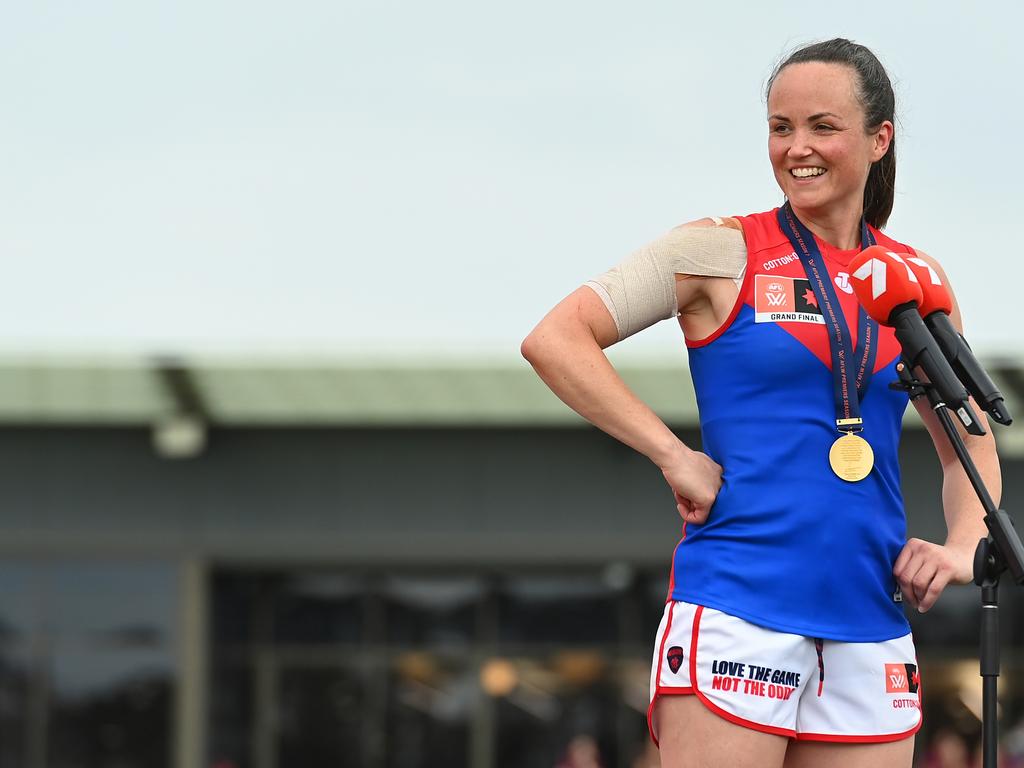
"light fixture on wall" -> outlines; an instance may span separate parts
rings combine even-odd
[[[175,413],[157,420],[152,429],[152,445],[158,455],[167,459],[188,459],[200,455],[206,446],[207,430],[205,422],[200,418],[191,414]]]

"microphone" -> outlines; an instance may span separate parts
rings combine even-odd
[[[1012,423],[1012,418],[1004,403],[1003,396],[977,360],[965,339],[957,330],[949,318],[952,308],[951,294],[934,268],[924,259],[906,254],[899,254],[917,277],[922,289],[923,299],[919,306],[920,313],[954,372],[978,403],[996,422],[1007,426]]]
[[[968,393],[953,371],[919,314],[918,307],[924,299],[920,282],[903,258],[881,246],[875,245],[862,250],[850,263],[851,284],[858,299],[868,314],[880,324],[893,327],[906,359],[912,367],[920,367],[925,374],[945,405],[953,411],[970,434],[983,435],[985,431],[970,405]]]

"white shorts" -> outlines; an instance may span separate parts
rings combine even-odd
[[[657,745],[653,715],[658,696],[669,694],[693,694],[715,714],[745,727],[798,739],[839,742],[881,742],[901,740],[914,734],[921,726],[921,687],[912,635],[879,642],[844,642],[816,639],[763,628],[716,610],[683,602],[668,602],[657,634],[651,681],[651,702],[647,717],[651,735]]]

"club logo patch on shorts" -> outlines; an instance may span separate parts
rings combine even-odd
[[[677,673],[681,666],[683,659],[684,652],[682,647],[678,646],[673,646],[668,649],[667,656],[667,661],[670,668],[673,673]]]
[[[793,322],[819,324],[824,324],[823,315],[809,281],[805,278],[798,278],[756,274],[754,288],[755,322]]]
[[[902,664],[885,664],[886,688],[887,693],[917,693],[920,682],[920,677],[915,664],[900,663]]]

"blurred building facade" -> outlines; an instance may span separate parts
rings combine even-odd
[[[547,768],[570,761],[570,744],[588,738],[605,767],[647,765],[645,712],[653,637],[664,604],[668,562],[680,532],[674,505],[657,469],[628,449],[580,422],[523,368],[426,369],[259,367],[166,363],[147,366],[17,364],[0,369],[0,462],[5,483],[0,528],[0,767],[278,768],[357,767]],[[931,613],[915,617],[928,727],[975,737],[981,702],[976,660],[978,595],[967,587],[948,590]],[[940,471],[926,432],[909,416],[902,451],[910,535],[941,541]],[[631,369],[625,378],[692,445],[700,440],[685,370]],[[1003,725],[1009,735],[1024,706],[1024,599],[1008,583],[1003,588]],[[1005,507],[1020,497],[1024,465],[1014,427],[1002,435]],[[1014,408],[1019,375],[1011,365],[994,366]]]

